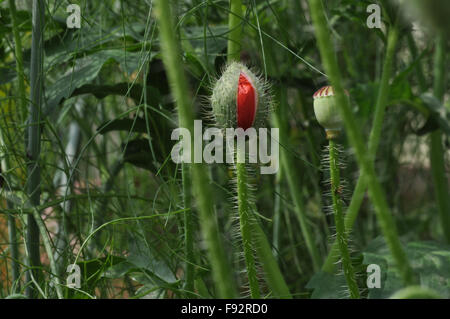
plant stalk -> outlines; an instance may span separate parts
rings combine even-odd
[[[255,265],[251,227],[250,223],[253,223],[251,214],[252,214],[249,203],[250,199],[247,177],[247,170],[245,162],[245,144],[244,146],[244,150],[237,150],[236,161],[237,192],[240,227],[247,273],[249,284],[251,297],[256,299],[260,297],[259,285]]]
[[[214,209],[210,184],[207,172],[203,163],[192,163],[190,165],[194,196],[197,200],[197,204],[202,233],[206,242],[212,269],[213,279],[219,294],[220,298],[231,298],[235,296],[235,289],[234,282],[221,240]],[[169,2],[165,0],[157,0],[155,3],[155,14],[159,23],[162,54],[172,92],[177,102],[177,108],[180,124],[191,133],[191,146],[190,155],[194,154],[193,131],[194,117],[192,109],[192,100],[188,91],[187,80],[183,70],[180,51],[176,39],[172,16]]]
[[[59,278],[57,271],[58,271],[53,254],[51,242],[48,233],[47,229],[41,217],[39,212],[37,210],[33,210],[33,216],[36,222],[39,231],[43,239],[44,246],[48,257],[51,270],[52,274],[51,275],[51,280],[53,281],[54,285],[57,295],[58,299],[64,299]]]
[[[339,161],[335,142],[333,138],[329,138],[329,158],[332,201],[332,205],[336,227],[336,241],[338,242],[342,263],[344,273],[350,293],[350,297],[353,299],[359,299],[359,289],[356,282],[354,270],[352,265],[348,248],[348,240],[344,222],[344,215],[342,209],[342,200],[339,193],[340,187],[340,177],[338,161]]]
[[[27,103],[25,85],[25,77],[24,72],[23,61],[21,37],[18,24],[17,17],[17,12],[15,2],[15,0],[9,0],[9,5],[11,16],[13,36],[14,36],[15,49],[16,67],[17,78],[19,102],[20,108],[20,114],[24,117],[26,113],[27,107]]]
[[[434,191],[436,199],[441,223],[444,235],[447,243],[450,243],[450,197],[448,187],[448,183],[446,175],[444,157],[445,159],[445,154],[442,143],[442,132],[440,129],[430,133],[430,162],[434,185]],[[446,40],[444,31],[439,31],[436,41],[436,45],[434,61],[434,84],[433,91],[434,95],[439,101],[443,102],[444,92],[445,94],[446,56]]]
[[[275,186],[274,207],[273,222],[272,237],[273,253],[276,258],[280,257],[279,256],[280,244],[281,220],[283,207],[281,197],[279,194],[281,194],[281,182],[283,178],[282,167],[280,167],[275,179]]]
[[[78,149],[80,144],[81,134],[81,130],[77,121],[72,121],[69,126],[68,135],[68,140],[64,154],[65,155],[60,164],[61,172],[60,177],[58,180],[57,186],[62,185],[60,193],[65,198],[71,194],[71,189],[70,180],[72,180],[71,176],[75,173],[73,169],[73,165],[76,158]],[[55,241],[55,252],[54,257],[57,267],[57,274],[61,276],[66,269],[64,254],[64,252],[68,244],[67,223],[67,219],[70,214],[72,207],[72,201],[70,200],[65,201],[61,203],[62,218],[58,223],[58,229]],[[75,104],[75,112],[82,115],[85,105],[85,103],[82,97],[77,100]]]
[[[13,215],[8,215],[8,229],[10,246],[11,254],[11,261],[12,277],[14,284],[15,288],[13,292],[20,290],[20,269],[19,260],[18,241],[17,232],[16,221]],[[14,204],[7,200],[7,207],[12,208]]]
[[[6,107],[0,110],[0,150],[6,150],[0,153],[0,173],[4,176],[0,177],[3,183],[9,186],[11,182],[9,178],[13,175],[10,171],[10,163],[14,162],[12,156],[7,152],[11,149],[14,154],[14,148],[16,145],[11,133],[12,133],[16,127],[14,120],[14,112],[18,110],[14,106],[14,100],[10,99],[7,103]],[[16,220],[14,215],[8,214],[7,220],[8,224],[9,245],[11,254],[11,263],[13,286],[12,293],[20,289],[20,272],[19,257],[18,242]],[[5,203],[6,209],[10,210],[15,208],[13,202],[6,198]],[[19,170],[19,177],[24,178],[22,170]]]
[[[184,208],[187,209],[184,213],[185,237],[185,252],[186,256],[185,273],[185,290],[189,292],[193,292],[194,290],[195,270],[194,267],[195,263],[194,244],[194,225],[192,209],[192,199],[190,186],[191,182],[189,167],[183,163],[182,166],[183,199]],[[189,296],[193,297],[196,295],[191,293]]]
[[[292,298],[288,287],[281,272],[277,262],[272,253],[272,249],[270,245],[264,232],[258,223],[255,222],[250,224],[251,230],[254,240],[255,244],[255,248],[258,259],[261,261],[267,282],[272,291],[274,297],[279,298],[288,299]]]
[[[23,63],[22,49],[21,36],[19,30],[15,0],[9,0],[9,7],[11,16],[13,36],[14,36],[15,49],[16,67],[19,103],[19,114],[23,117],[19,120],[22,120],[26,113],[27,103],[25,85],[25,79]],[[16,222],[14,216],[10,215],[8,217],[8,228],[11,251],[11,260],[13,281],[17,283],[17,288],[20,289],[19,281],[20,269],[18,261],[19,255],[18,250]],[[8,201],[7,204],[8,208],[12,208],[12,204]]]
[[[229,25],[228,44],[227,50],[228,62],[235,61],[240,61],[241,41],[241,35],[242,31],[240,27],[242,21],[241,21],[243,13],[242,10],[242,0],[230,0],[230,11],[228,21]]]
[[[28,177],[27,184],[27,192],[31,207],[37,207],[40,203],[40,188],[41,180],[39,163],[41,131],[41,112],[43,85],[43,38],[45,5],[44,0],[33,0],[32,15],[32,36],[30,78],[30,100],[28,126],[28,136],[26,153],[28,158],[27,173]],[[30,269],[27,273],[27,278],[26,282],[29,284],[26,291],[27,296],[31,298],[36,296],[36,291],[32,289],[31,282],[31,271],[37,283],[39,276],[40,259],[39,244],[39,230],[34,216],[31,214],[27,216],[27,249],[29,256],[29,265]]]

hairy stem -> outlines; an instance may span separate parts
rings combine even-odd
[[[441,129],[431,132],[430,143],[430,161],[434,185],[434,190],[441,223],[446,241],[450,244],[450,199],[444,161],[445,154],[442,143],[442,133]],[[445,90],[445,80],[446,39],[443,31],[439,31],[436,41],[436,47],[434,61],[434,86],[433,91],[436,98],[443,102],[443,98]]]
[[[330,175],[331,183],[332,205],[336,227],[336,240],[338,244],[342,261],[342,265],[344,273],[350,293],[350,297],[353,299],[359,298],[359,290],[356,282],[355,275],[351,261],[349,252],[347,235],[344,223],[344,215],[342,209],[342,200],[339,194],[340,186],[340,176],[338,162],[339,161],[334,139],[329,139],[329,147]]]
[[[373,162],[379,145],[379,144],[383,122],[389,94],[389,82],[392,72],[392,65],[395,54],[395,50],[398,42],[398,30],[396,25],[389,32],[385,58],[380,85],[375,108],[375,114],[369,138],[369,153]],[[364,171],[362,171],[358,179],[345,218],[345,226],[347,230],[352,229],[367,189],[367,181]],[[335,263],[339,256],[338,252],[339,250],[338,243],[335,241],[331,247],[329,254],[322,268],[323,271],[332,273],[335,267]]]
[[[405,253],[400,242],[395,224],[390,212],[385,196],[384,192],[376,176],[374,166],[365,146],[355,118],[352,112],[341,81],[341,73],[338,66],[334,50],[331,43],[330,33],[327,26],[327,22],[324,14],[321,0],[309,0],[311,15],[315,29],[316,37],[325,70],[335,91],[336,101],[345,125],[346,131],[350,142],[354,149],[357,161],[359,166],[362,170],[368,183],[369,195],[374,206],[382,232],[405,285],[414,283],[414,276]]]
[[[251,227],[250,223],[255,222],[251,220],[250,197],[247,178],[247,171],[245,161],[245,150],[239,150],[238,148],[236,158],[236,166],[237,188],[238,208],[240,225],[245,261],[251,296],[253,298],[260,298],[260,294],[259,287],[255,265],[252,241]]]
[[[211,264],[214,282],[218,290],[218,293],[221,298],[231,298],[235,296],[234,280],[231,274],[229,264],[221,241],[213,204],[209,178],[203,163],[191,163],[191,173],[194,195],[197,200],[197,205],[200,216],[199,217],[201,228],[207,247]],[[162,54],[172,92],[177,102],[177,108],[180,124],[191,133],[191,150],[190,155],[194,154],[193,131],[194,117],[192,109],[192,100],[189,93],[186,79],[181,62],[181,54],[176,39],[171,11],[169,2],[165,0],[157,0],[155,11],[156,16],[159,23]]]
[[[44,15],[45,5],[44,0],[34,0],[32,11],[32,37],[30,79],[30,104],[29,108],[27,152],[28,162],[28,172],[27,191],[31,207],[39,206],[40,201],[40,188],[41,180],[39,164],[41,129],[41,110],[43,86],[43,43]],[[29,256],[29,265],[32,269],[27,272],[27,283],[31,283],[31,276],[30,271],[33,271],[33,276],[38,283],[39,274],[38,269],[40,265],[39,240],[39,230],[34,216],[31,214],[27,216],[27,249]],[[29,285],[26,292],[28,297],[34,297],[36,294],[31,285]]]

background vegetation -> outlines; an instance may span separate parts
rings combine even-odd
[[[227,63],[230,33],[241,55],[232,57],[259,71],[271,84],[277,107],[267,125],[280,128],[280,171],[275,175],[251,175],[249,182],[254,186],[252,210],[258,226],[254,233],[265,243],[256,247],[258,277],[261,297],[326,298],[348,298],[349,294],[336,254],[329,255],[335,232],[331,206],[325,133],[314,117],[312,94],[335,79],[325,55],[335,56],[340,71],[339,80],[349,93],[353,124],[365,149],[367,166],[373,166],[395,228],[386,229],[383,217],[365,191],[370,179],[358,181],[360,175],[366,176],[351,134],[340,134],[342,194],[351,254],[361,298],[409,297],[417,293],[416,288],[398,292],[407,286],[426,286],[425,296],[450,297],[450,196],[448,191],[450,163],[450,107],[446,63],[450,30],[448,1],[363,1],[245,0],[231,12],[229,0],[189,0],[169,1],[173,18],[157,14],[162,1],[107,0],[103,1],[21,0],[0,1],[0,128],[1,132],[0,251],[0,297],[77,298],[171,298],[249,297],[248,284],[236,221],[234,170],[225,164],[204,165],[183,170],[171,161],[171,131],[183,123],[182,106],[189,108],[193,118],[212,126],[205,97]],[[366,289],[367,267],[370,263],[381,266],[382,288]],[[81,7],[81,29],[68,29],[66,7],[73,2]],[[382,28],[367,28],[367,6],[373,3],[381,5]],[[410,280],[405,280],[405,271],[389,243],[398,235],[405,262],[414,270]],[[66,288],[68,265],[79,264],[81,271],[80,289]],[[180,99],[169,70],[174,58],[186,89]],[[322,28],[330,38],[325,51],[316,32]],[[322,24],[311,15],[314,5],[326,19]],[[165,38],[177,44],[177,51],[164,50]],[[162,24],[171,24],[175,33],[164,36]],[[207,233],[206,221],[212,221],[218,232]],[[278,264],[280,277],[269,277]],[[220,253],[212,256],[210,247],[216,247]],[[290,294],[282,294],[285,282]],[[202,212],[210,203],[213,211]]]

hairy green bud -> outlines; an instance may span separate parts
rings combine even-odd
[[[342,127],[342,119],[339,110],[336,105],[333,87],[329,86],[325,86],[320,89],[313,95],[314,103],[314,110],[316,118],[320,125],[325,129],[327,134],[327,138],[333,138],[337,137]]]

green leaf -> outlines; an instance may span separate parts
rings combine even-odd
[[[132,264],[126,261],[117,264],[110,267],[104,272],[103,271],[102,277],[111,279],[115,279],[122,278],[129,273],[133,271],[138,270],[138,268]]]
[[[313,299],[340,299],[345,298],[348,294],[346,290],[346,281],[344,275],[331,274],[327,272],[320,271],[313,276],[310,280],[306,286],[306,288],[313,290],[311,297]]]
[[[103,277],[108,278],[120,278],[128,274],[136,281],[144,285],[148,288],[155,287],[163,287],[175,284],[179,281],[175,276],[173,272],[163,260],[158,259],[144,243],[140,240],[135,240],[130,243],[129,254],[126,260],[112,266],[107,271],[103,273]]]
[[[419,286],[411,286],[402,289],[396,292],[395,294],[390,297],[390,299],[442,299],[442,297],[434,291],[428,288],[424,288]]]
[[[30,31],[32,26],[31,19],[31,12],[26,11],[22,10],[17,10],[16,13],[16,18],[19,31],[23,32],[26,31]],[[10,9],[6,9],[0,8],[0,14],[1,28],[2,34],[4,30],[5,31],[12,33],[12,22],[10,13]]]
[[[120,50],[104,50],[77,60],[76,61],[74,66],[69,69],[69,73],[61,78],[48,88],[46,93],[47,106],[44,112],[46,115],[52,113],[61,102],[62,101],[72,96],[73,92],[84,85],[89,83],[95,79],[104,65],[108,62],[113,61],[117,62],[130,74],[134,71],[138,70],[139,67],[140,53],[130,53]]]
[[[133,241],[130,246],[130,253],[127,259],[127,261],[133,264],[137,267],[148,271],[167,283],[174,283],[178,281],[174,273],[168,266],[164,261],[156,257],[148,246],[144,244],[143,240],[138,241]]]
[[[420,285],[434,290],[440,294],[444,298],[450,298],[450,246],[434,242],[428,241],[426,242],[411,242],[407,244],[405,250],[408,258],[414,271],[418,276],[420,281]],[[370,288],[368,298],[388,298],[394,293],[403,287],[401,279],[388,248],[385,243],[383,238],[379,237],[370,243],[366,250],[363,252],[365,264],[378,264],[381,269],[381,288]]]
[[[20,294],[10,294],[12,295],[8,295],[5,299],[27,299],[29,298],[24,295]]]
[[[437,129],[441,129],[444,133],[450,136],[450,111],[435,97],[432,94],[426,93],[419,96],[422,103],[429,112],[429,116],[425,124],[415,133],[418,135],[423,135]]]
[[[97,258],[89,260],[76,262],[80,266],[81,276],[81,282],[83,286],[87,287],[91,287],[95,286],[97,281],[101,278],[104,272],[109,268],[126,260],[122,257],[110,255],[102,258]]]
[[[130,132],[147,133],[147,127],[145,119],[141,118],[136,118],[134,119],[115,119],[111,121],[104,123],[100,125],[98,130],[99,134],[104,134],[111,131],[125,131]]]
[[[126,27],[119,26],[106,29],[96,25],[90,26],[86,23],[82,29],[68,29],[64,27],[64,30],[51,38],[45,41],[45,68],[58,67],[61,63],[66,62],[75,57],[102,50],[111,51],[110,47],[114,47],[118,39],[122,39],[123,35],[134,31]],[[29,54],[28,49],[25,54]],[[127,54],[132,54],[132,52],[128,52]]]
[[[172,167],[174,163],[169,159],[167,162],[163,152],[161,152],[157,143],[152,144],[153,149],[156,159],[156,163],[153,159],[153,155],[150,148],[150,140],[147,138],[138,138],[127,142],[122,145],[124,152],[124,161],[133,165],[144,169],[149,170],[154,173],[159,171],[161,164],[165,162],[165,165]]]
[[[195,62],[202,65],[207,70],[214,66],[216,58],[222,54],[222,52],[227,46],[228,25],[218,25],[216,26],[207,26],[205,30],[203,26],[191,26],[183,28],[183,36],[182,41],[183,49],[190,57],[191,61],[198,59],[202,62]]]
[[[138,104],[143,98],[143,89],[142,85],[134,83],[134,84],[124,82],[115,84],[111,85],[86,84],[74,90],[71,96],[75,96],[83,94],[92,94],[97,98],[101,99],[109,95],[115,95],[128,96],[134,99]],[[155,88],[151,86],[147,86],[147,104],[156,106],[160,104],[161,98],[159,91]]]

